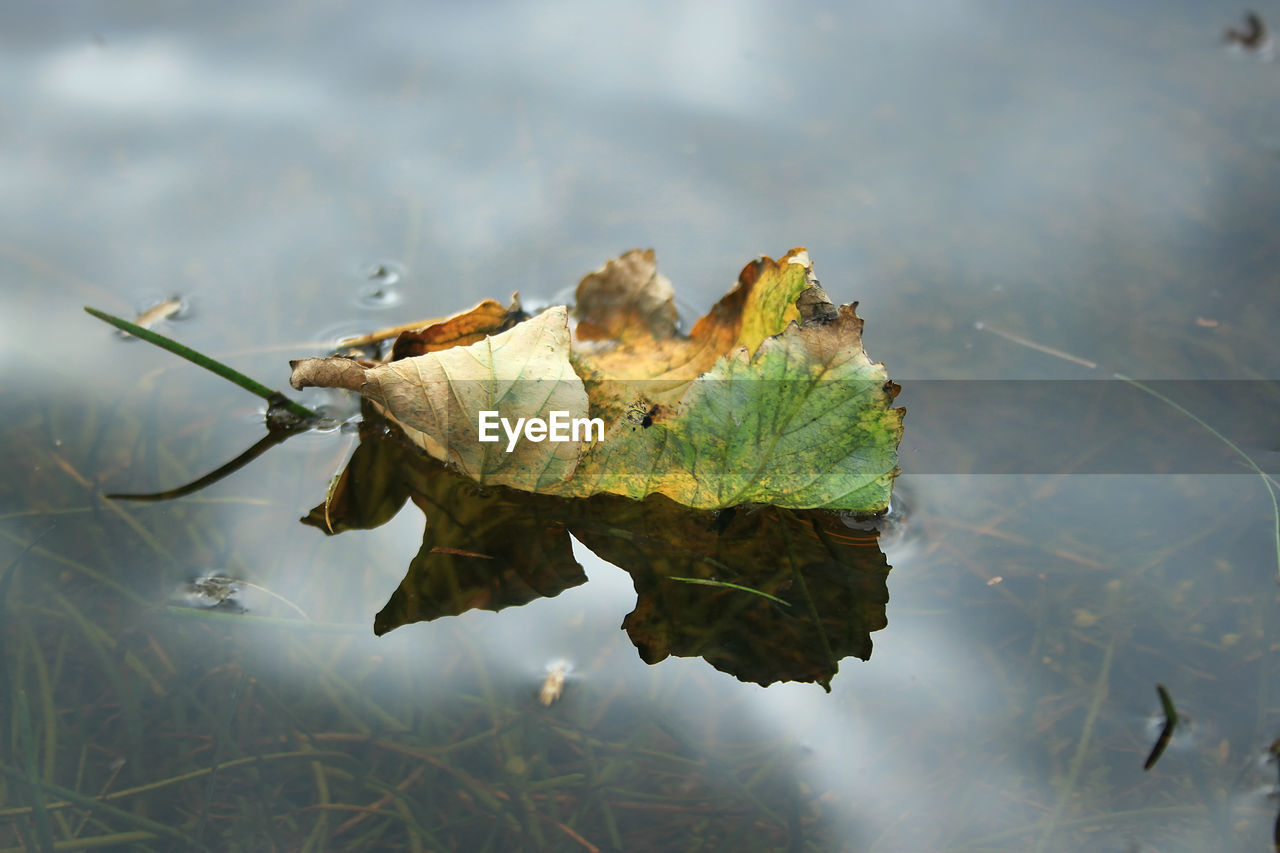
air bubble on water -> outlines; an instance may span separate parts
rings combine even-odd
[[[399,303],[402,297],[399,288],[405,276],[404,266],[394,261],[378,261],[366,265],[361,272],[361,284],[359,290],[358,303],[362,308],[383,309],[391,307]]]

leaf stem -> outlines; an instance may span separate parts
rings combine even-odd
[[[162,348],[214,373],[219,376],[264,399],[273,405],[280,405],[296,417],[308,420],[316,420],[320,418],[319,414],[218,361],[194,350],[172,339],[100,310],[84,306],[87,313],[132,335]]]

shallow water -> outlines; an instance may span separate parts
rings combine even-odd
[[[1242,12],[1231,5],[929,3],[830,7],[778,4],[637,7],[609,12],[580,4],[459,8],[400,4],[150,9],[144,4],[31,6],[0,11],[4,157],[0,159],[0,342],[8,369],[0,383],[0,590],[4,596],[0,848],[94,839],[112,849],[624,849],[1259,851],[1271,849],[1280,778],[1267,750],[1280,735],[1276,672],[1277,558],[1272,504],[1261,480],[1227,456],[1206,474],[1176,459],[1163,469],[1089,467],[1130,414],[1099,407],[1043,429],[1100,436],[1073,461],[1042,470],[994,467],[978,450],[1011,414],[975,404],[965,420],[929,420],[920,380],[1106,380],[1113,371],[1184,386],[1182,401],[1276,472],[1274,385],[1257,384],[1257,408],[1214,407],[1214,380],[1275,380],[1280,166],[1274,65],[1223,49],[1218,37]],[[326,537],[297,520],[321,500],[356,439],[341,431],[297,437],[196,496],[158,504],[111,503],[100,493],[169,489],[229,460],[263,434],[256,398],[83,315],[82,304],[128,316],[177,294],[190,308],[156,327],[276,388],[287,385],[289,359],[322,353],[338,337],[521,292],[530,303],[549,298],[627,247],[653,245],[682,302],[705,309],[750,258],[803,244],[833,300],[860,302],[868,350],[904,387],[907,447],[903,524],[885,541],[890,599],[870,660],[845,659],[831,685],[743,683],[694,657],[645,665],[620,625],[637,601],[630,575],[574,545],[588,582],[520,607],[416,623],[375,638],[371,626],[421,544],[423,520],[411,507],[377,530]],[[1152,771],[1141,770],[1162,722],[1155,684],[1166,686],[1185,721]],[[192,601],[184,597],[198,578],[233,578],[231,601]],[[1101,365],[1094,370],[975,328],[977,321]],[[538,702],[547,665],[571,664],[559,702]],[[310,392],[308,403],[351,406],[334,393]],[[71,793],[111,806],[57,805]],[[1221,448],[1206,432],[1192,454]]]

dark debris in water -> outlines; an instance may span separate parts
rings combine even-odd
[[[1223,34],[1223,42],[1232,47],[1246,54],[1265,61],[1272,59],[1274,55],[1274,42],[1262,17],[1256,11],[1247,11],[1244,16],[1242,27],[1228,27]]]
[[[176,598],[176,603],[196,609],[212,609],[216,608],[239,612],[246,612],[237,599],[244,591],[243,584],[231,578],[212,575],[203,575],[193,578],[180,589]]]

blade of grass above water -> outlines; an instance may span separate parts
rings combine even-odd
[[[292,400],[282,393],[269,388],[226,365],[172,339],[100,310],[84,306],[84,310],[91,315],[145,341],[149,342],[204,368],[275,405],[282,406],[295,416],[305,420],[317,420],[321,417],[310,409]]]

